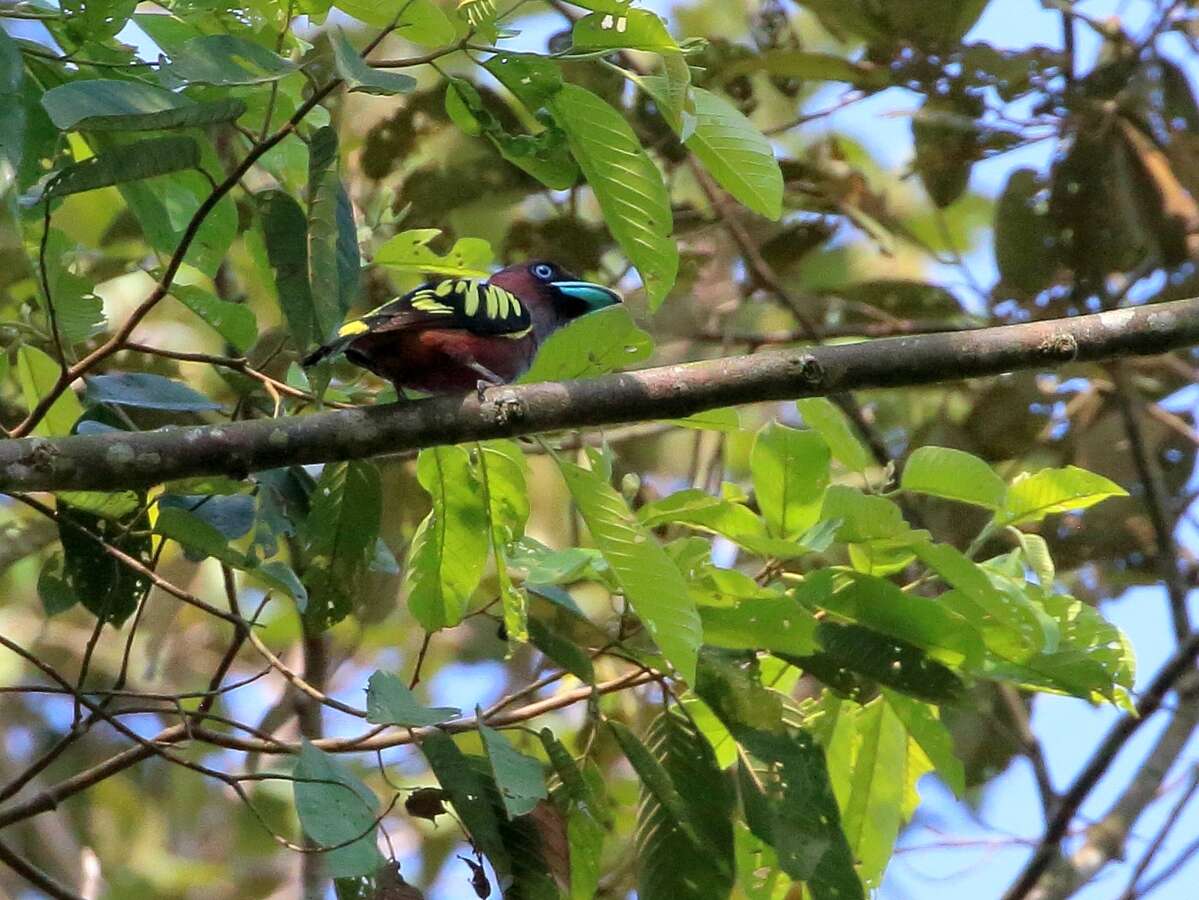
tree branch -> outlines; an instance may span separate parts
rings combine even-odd
[[[919,335],[844,345],[777,351],[644,370],[579,381],[492,388],[481,403],[474,395],[442,397],[410,404],[324,412],[306,416],[142,432],[0,441],[0,491],[133,488],[177,478],[220,473],[236,475],[288,465],[323,463],[468,441],[684,416],[729,405],[833,394],[849,390],[910,386],[1132,355],[1160,354],[1199,343],[1199,298],[1083,316],[946,334]]]

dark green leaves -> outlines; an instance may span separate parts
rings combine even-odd
[[[377,471],[372,464],[364,462],[349,462],[326,465],[313,491],[310,510],[303,529],[306,559],[304,582],[309,594],[309,603],[304,615],[315,628],[323,628],[338,622],[354,609],[359,583],[373,558],[381,513],[381,489]]]
[[[296,807],[304,832],[320,846],[339,848],[322,855],[330,875],[336,878],[373,874],[384,861],[376,846],[375,820],[378,813],[378,801],[371,790],[337,761],[304,740],[294,772],[294,792]]]
[[[642,277],[651,308],[656,310],[673,286],[678,270],[678,250],[671,235],[672,219],[669,198],[660,174],[623,116],[596,95],[577,85],[565,84],[548,101],[549,108],[559,126],[566,132],[572,153],[593,190],[610,230]]]
[[[252,309],[246,304],[223,300],[203,289],[192,285],[172,285],[171,294],[218,333],[241,354],[246,351],[257,341],[258,331],[257,319]]]
[[[344,319],[358,293],[360,259],[356,229],[349,197],[337,173],[338,146],[336,132],[329,126],[317,130],[310,140],[307,228],[309,280],[314,313],[315,338],[322,341],[332,336]]]
[[[117,374],[93,376],[87,379],[87,399],[93,403],[110,403],[122,406],[151,409],[194,412],[220,409],[218,404],[184,384],[151,373],[121,373]]]
[[[0,180],[0,196],[8,193],[7,180],[15,177],[20,168],[24,148],[26,113],[22,92],[24,78],[23,63],[18,46],[4,31],[0,36],[0,120],[6,124],[0,131],[0,166],[7,164],[9,173]]]
[[[389,724],[412,727],[430,726],[440,724],[460,715],[461,711],[457,708],[443,707],[430,708],[420,704],[412,692],[397,676],[377,670],[369,679],[367,691],[367,721],[376,724]]]
[[[336,69],[351,91],[387,96],[408,93],[415,89],[417,81],[409,75],[374,69],[367,64],[353,48],[342,29],[336,28],[331,31],[330,36]]]
[[[241,99],[230,98],[198,103],[182,95],[139,81],[100,79],[91,79],[70,82],[51,89],[42,96],[42,104],[56,126],[63,130],[100,131],[140,131],[202,126],[235,120],[245,111],[245,103]]]
[[[46,191],[46,197],[57,197],[140,180],[198,167],[200,162],[200,149],[193,139],[185,137],[164,137],[143,140],[124,145],[120,149],[102,152],[83,161],[66,167],[53,178]]]
[[[643,785],[637,825],[638,863],[638,896],[647,900],[703,900],[727,897],[733,882],[733,855],[731,820],[733,809],[732,786],[717,765],[711,747],[688,719],[670,712],[663,712],[651,723],[644,745],[620,723],[609,723],[623,750],[641,777]]]
[[[93,514],[72,506],[60,498],[57,511],[63,520],[60,524],[59,533],[63,554],[61,571],[51,594],[60,609],[71,595],[99,619],[118,628],[135,611],[140,600],[149,587],[149,581],[108,554],[100,541],[106,542],[125,554],[148,566],[151,558],[151,540],[148,533],[134,530],[137,513],[113,519]]]
[[[308,266],[307,223],[304,212],[295,199],[282,190],[270,190],[257,195],[268,259],[274,273],[277,298],[296,346],[304,349],[313,341],[315,324],[312,294],[308,279]]]
[[[541,762],[518,751],[502,733],[480,723],[479,729],[503,804],[509,818],[514,818],[531,812],[539,802],[548,797]]]

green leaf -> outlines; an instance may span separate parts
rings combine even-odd
[[[476,482],[469,455],[463,447],[451,446],[423,450],[418,458],[417,477],[432,499],[432,509],[413,537],[406,575],[409,609],[424,628],[429,631],[456,625],[462,620],[471,597],[478,585],[487,559],[488,541],[487,518],[480,485]]]
[[[592,472],[559,458],[558,463],[571,494],[595,542],[608,562],[627,600],[665,657],[687,682],[694,681],[698,648],[702,640],[702,627],[698,612],[682,574],[653,536],[638,522],[619,493]]]
[[[718,95],[695,86],[691,90],[695,130],[683,141],[721,186],[748,209],[773,220],[779,219],[782,212],[783,177],[769,140],[729,101]],[[660,104],[664,102],[667,82],[661,77],[646,77],[638,80]],[[668,120],[676,132],[681,132],[681,121]]]
[[[118,34],[128,21],[137,5],[136,0],[62,0],[61,9],[65,16],[65,29],[67,34],[74,43],[79,44],[90,42],[99,43]],[[31,3],[30,6],[36,8],[42,4]],[[41,11],[50,11],[44,5]]]
[[[844,832],[858,865],[858,873],[868,888],[877,888],[903,823],[902,804],[908,763],[908,736],[903,724],[890,706],[879,697],[863,708],[856,717],[855,752],[846,798],[841,802]]]
[[[318,340],[330,339],[340,326],[358,295],[360,260],[356,229],[349,197],[337,173],[338,147],[336,131],[329,125],[316,130],[310,141],[307,230],[310,295],[313,302],[315,335]]]
[[[272,82],[298,71],[294,64],[256,43],[228,34],[210,34],[189,40],[173,54],[171,63],[159,69],[159,76],[165,85],[203,84],[221,86],[262,84]]]
[[[795,429],[772,421],[758,432],[751,451],[750,464],[758,504],[772,533],[780,538],[795,538],[813,525],[819,517],[824,494],[829,481],[830,448],[816,432]]]
[[[479,730],[506,813],[510,819],[530,813],[540,801],[548,798],[541,762],[518,751],[502,733],[485,725],[480,721]]]
[[[121,520],[141,506],[142,499],[139,494],[131,490],[113,492],[67,491],[56,492],[56,496],[70,504],[73,508],[108,519]]]
[[[904,466],[901,482],[901,489],[972,504],[996,510],[1003,504],[1007,486],[988,464],[972,454],[950,448],[926,446],[914,451]]]
[[[766,767],[749,772],[743,760],[739,770],[747,823],[754,834],[774,848],[781,868],[792,878],[804,881],[814,900],[862,900],[863,887],[854,869],[852,854],[841,825],[841,819],[822,748],[804,731],[776,733],[741,727],[734,730],[735,739]]]
[[[701,609],[705,644],[734,649],[763,650],[804,656],[816,651],[815,639],[817,623],[810,611],[801,606],[791,597],[781,597],[777,599],[756,599],[744,600],[732,608],[706,607]]]
[[[114,374],[90,376],[86,379],[86,399],[93,404],[109,403],[121,406],[150,409],[197,412],[219,409],[220,405],[182,383],[152,373],[118,373]]]
[[[0,130],[0,169],[7,165],[7,174],[0,170],[0,198],[8,192],[7,183],[10,178],[15,178],[21,167],[24,148],[27,115],[23,96],[24,70],[19,46],[0,28],[0,121],[4,122],[4,128]]]
[[[57,383],[61,372],[61,366],[44,352],[26,344],[21,344],[17,354],[17,374],[26,406],[31,409],[44,397],[49,395]],[[34,428],[34,434],[55,437],[69,435],[75,423],[83,413],[83,408],[73,391],[67,388],[52,404],[46,414]]]
[[[353,461],[326,465],[312,493],[311,506],[302,531],[307,562],[304,572],[304,583],[311,598],[304,614],[310,625],[318,630],[331,626],[354,610],[361,582],[373,557],[380,524],[382,501],[378,470],[369,462]]]
[[[599,50],[627,49],[653,52],[678,51],[678,44],[670,34],[664,21],[655,13],[645,10],[630,8],[615,14],[591,14],[576,20],[572,30],[572,50],[585,52]]]
[[[200,163],[200,149],[191,137],[163,137],[143,140],[124,145],[118,150],[102,152],[83,161],[64,167],[51,181],[47,187],[45,196],[49,199],[197,168]]]
[[[60,519],[59,536],[63,552],[62,580],[69,591],[100,620],[119,628],[136,610],[139,602],[149,588],[148,579],[119,562],[107,553],[101,544],[68,523],[73,523],[147,566],[151,564],[151,538],[147,533],[131,531],[138,513],[117,519],[95,515],[73,507],[60,496],[57,506]]]
[[[643,782],[637,825],[637,895],[644,900],[705,900],[727,897],[732,887],[734,866],[732,827],[734,799],[730,784],[717,765],[711,746],[686,718],[664,710],[648,728],[645,746],[618,723],[610,723],[619,742]]]
[[[1087,508],[1111,497],[1129,496],[1124,489],[1107,478],[1074,466],[1057,469],[1044,469],[1034,474],[1022,474],[1009,486],[1003,507],[996,512],[994,525],[1002,526],[1041,521],[1048,515]]]
[[[564,84],[561,71],[556,63],[542,56],[530,54],[499,53],[487,60],[483,66],[531,111],[535,111],[545,106],[562,88]]]
[[[823,650],[819,657],[805,660],[785,657],[795,665],[818,676],[830,666],[856,673],[881,684],[929,702],[942,703],[958,700],[964,693],[964,684],[951,670],[927,656],[922,649],[892,636],[885,636],[861,626],[821,622],[816,629],[816,638]]]
[[[409,93],[417,87],[417,80],[406,74],[375,69],[369,66],[354,49],[342,29],[338,27],[330,31],[330,36],[336,69],[339,75],[346,83],[350,91],[385,96]]]
[[[373,263],[400,271],[449,277],[486,278],[495,256],[490,245],[484,239],[469,237],[458,239],[448,253],[441,257],[426,245],[441,234],[441,229],[428,228],[403,231],[386,241],[375,254]]]
[[[699,430],[711,430],[732,433],[739,431],[741,427],[740,414],[736,408],[728,407],[719,409],[710,410],[692,415],[682,419],[671,419],[666,421],[675,426]]]
[[[59,229],[51,228],[45,245],[46,278],[49,294],[53,299],[59,333],[68,344],[85,340],[103,330],[106,325],[101,298],[94,293],[94,285],[90,279],[74,273],[70,268],[76,257],[78,248],[75,242]],[[49,325],[49,319],[44,286],[39,283],[38,297]]]
[[[510,641],[523,642],[528,641],[527,603],[525,593],[514,585],[508,572],[507,547],[523,535],[530,511],[526,478],[527,464],[522,450],[515,442],[499,440],[478,444],[477,478],[484,495],[484,501],[506,632]]]
[[[304,833],[320,846],[334,846],[360,835],[360,839],[321,855],[328,874],[336,878],[371,875],[385,862],[376,845],[376,828],[374,822],[378,812],[378,801],[371,789],[329,755],[303,740],[295,768],[293,785],[296,808]]]
[[[174,284],[171,288],[171,294],[212,328],[240,353],[244,353],[256,342],[258,335],[258,323],[254,312],[247,304],[222,300],[204,289],[191,285]]]
[[[656,527],[666,524],[680,524],[703,531],[721,535],[753,553],[785,559],[799,556],[808,551],[801,542],[772,537],[763,519],[751,511],[744,503],[714,496],[701,489],[683,489],[661,499],[647,503],[638,509],[638,517],[646,527]]]
[[[512,863],[501,835],[501,813],[491,801],[496,790],[493,782],[461,752],[448,734],[439,730],[423,737],[419,747],[473,842],[487,856],[498,871],[505,872],[511,871]]]
[[[389,26],[398,18],[397,34],[406,40],[425,46],[439,46],[452,42],[456,36],[456,30],[448,15],[432,0],[356,0],[335,0],[335,6],[350,15],[368,24],[379,27]]]
[[[229,545],[229,540],[216,528],[187,509],[170,506],[161,506],[155,524],[155,532],[205,556],[210,556],[234,568],[245,569],[250,566],[246,556]]]
[[[643,361],[651,355],[653,347],[649,334],[637,326],[625,306],[616,305],[581,316],[565,327],[557,330],[541,345],[530,369],[519,380],[520,384],[593,377]]]
[[[887,539],[902,539],[906,541],[915,533],[906,522],[899,507],[887,498],[864,494],[859,490],[848,485],[834,484],[826,491],[820,515],[826,521],[840,520],[837,539],[849,543],[864,543]]]
[[[782,730],[783,695],[762,685],[762,674],[757,660],[752,654],[732,653],[705,648],[701,655],[699,673],[695,691],[697,695],[728,730],[743,726],[775,732]]]
[[[874,90],[889,86],[890,74],[887,68],[866,62],[857,62],[829,54],[791,49],[774,49],[747,56],[719,69],[718,76],[724,84],[745,75],[761,71],[774,76],[815,81],[831,81],[848,83],[863,89]]]
[[[589,654],[572,640],[569,634],[560,634],[553,621],[545,622],[537,618],[529,618],[527,623],[528,639],[538,650],[554,662],[573,674],[585,683],[593,683],[595,679],[594,668]]]
[[[982,633],[987,644],[991,649],[1009,659],[1019,660],[1046,647],[1051,647],[1057,642],[1057,630],[1052,620],[1020,590],[1001,590],[980,567],[951,545],[928,543],[921,543],[914,546],[917,557],[957,590],[942,597],[943,603],[963,617]]]
[[[830,449],[832,456],[852,471],[863,472],[871,465],[871,457],[855,433],[852,426],[842,410],[825,398],[800,399],[795,403],[806,424],[820,434]]]
[[[966,790],[966,780],[963,762],[955,755],[953,738],[947,727],[941,720],[935,708],[925,703],[888,690],[883,691],[886,702],[903,723],[909,734],[916,742],[934,765],[939,776],[958,798],[963,798]]]
[[[929,651],[934,657],[951,665],[977,665],[983,657],[982,640],[975,630],[963,627],[963,620],[935,601],[906,593],[885,579],[858,573],[835,573],[826,569],[808,575],[795,593],[796,598],[812,607],[822,608],[844,619],[908,642]]]
[[[274,270],[276,294],[296,347],[305,348],[314,341],[315,313],[308,277],[307,222],[303,211],[295,199],[282,190],[269,190],[256,195],[262,220],[265,243],[270,266]]]
[[[557,123],[566,133],[572,153],[593,190],[611,232],[643,279],[651,311],[657,309],[674,285],[678,267],[678,251],[672,236],[672,216],[669,197],[660,173],[645,151],[623,115],[587,89],[573,84],[563,84],[560,90],[549,99],[548,106]]]
[[[1048,593],[1052,591],[1056,575],[1055,565],[1045,538],[1038,534],[1024,532],[1012,528],[1020,544],[1021,550],[1027,564],[1037,576],[1041,588]]]
[[[64,83],[45,92],[41,101],[52,122],[61,130],[100,131],[141,131],[203,126],[234,121],[246,111],[245,102],[236,97],[204,102],[195,102],[185,96],[139,81],[103,79],[87,79]]]
[[[52,617],[73,608],[79,601],[74,589],[64,576],[63,569],[63,554],[55,553],[44,561],[37,582],[37,591],[46,615]],[[0,42],[5,38],[0,37]]]
[[[420,704],[411,690],[395,675],[378,670],[369,678],[367,690],[367,721],[373,724],[384,724],[414,727],[438,725],[461,715],[461,709],[449,707],[426,707]]]

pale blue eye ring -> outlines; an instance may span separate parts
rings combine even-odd
[[[532,267],[532,273],[537,279],[548,281],[553,277],[553,267],[547,264],[542,263]]]

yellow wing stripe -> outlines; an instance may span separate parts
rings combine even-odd
[[[463,310],[465,315],[470,316],[476,315],[479,309],[480,302],[479,291],[479,283],[471,281],[466,283],[465,289]]]
[[[350,321],[342,325],[337,332],[338,337],[349,337],[364,333],[370,330],[369,325],[360,319]]]

